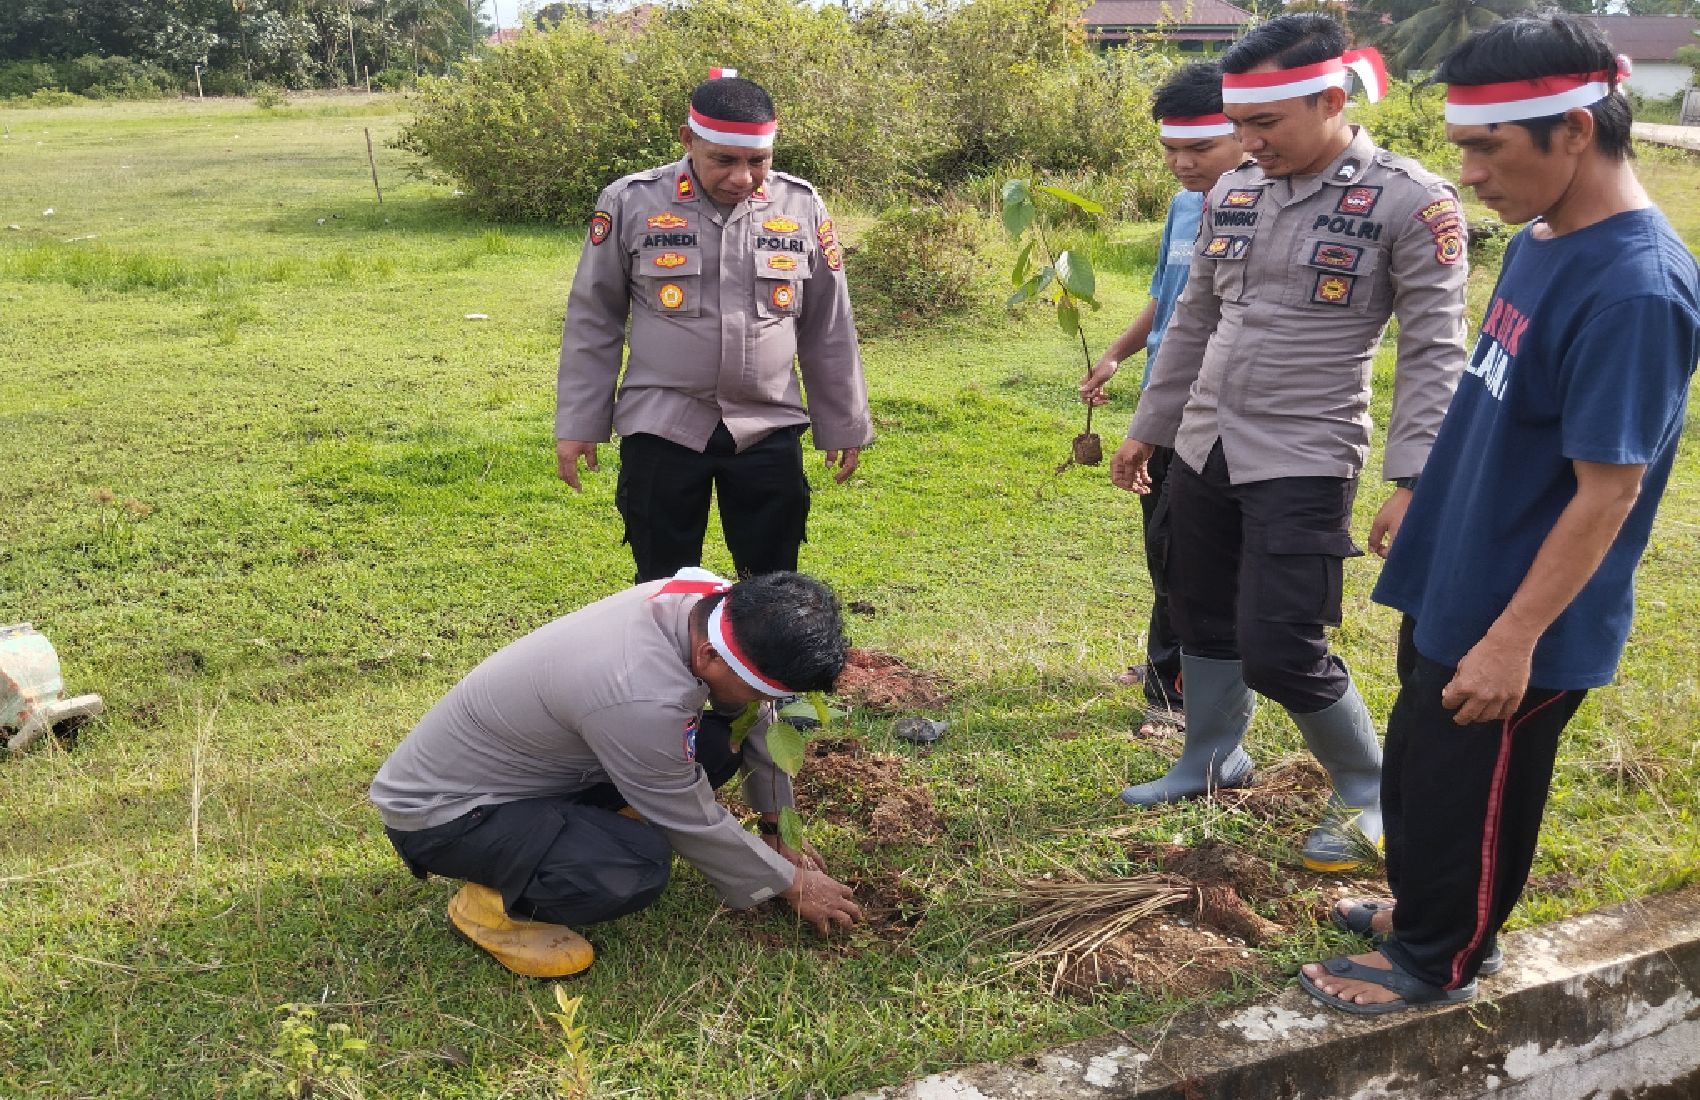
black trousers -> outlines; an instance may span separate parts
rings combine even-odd
[[[1340,700],[1350,682],[1343,663],[1329,651],[1325,630],[1341,621],[1343,558],[1360,554],[1348,533],[1356,478],[1290,477],[1233,485],[1219,440],[1201,471],[1193,471],[1185,461],[1173,461],[1167,480],[1171,529],[1166,572],[1171,620],[1186,652],[1203,658],[1240,661],[1246,685],[1296,714],[1315,713]]]
[[[700,565],[711,499],[717,496],[722,529],[739,576],[797,569],[800,544],[804,541],[811,493],[802,464],[801,426],[778,429],[739,454],[728,428],[721,422],[701,453],[651,434],[622,436],[616,502],[636,564],[636,583],[672,576],[682,567]]]
[[[1521,894],[1533,860],[1561,733],[1587,695],[1585,690],[1530,689],[1511,720],[1458,726],[1439,698],[1456,670],[1421,656],[1413,645],[1414,621],[1405,618],[1397,650],[1400,689],[1388,722],[1382,781],[1387,876],[1395,900],[1394,935],[1384,945],[1386,955],[1411,974],[1436,985],[1454,989],[1471,981]]]
[[[575,792],[478,807],[443,825],[416,831],[385,830],[407,868],[422,879],[431,874],[477,883],[501,892],[508,914],[564,925],[583,926],[620,917],[647,907],[660,896],[669,879],[673,851],[662,833],[648,824],[617,813],[627,802],[610,782]],[[743,754],[730,749],[730,718],[706,711],[699,726],[696,758],[717,790],[739,772]]]
[[[1166,573],[1170,541],[1170,512],[1166,478],[1175,454],[1171,448],[1158,447],[1148,460],[1147,469],[1152,482],[1152,491],[1139,497],[1143,520],[1143,545],[1147,567],[1153,589],[1153,602],[1148,628],[1143,686],[1146,700],[1153,705],[1172,710],[1184,710],[1181,677],[1181,642],[1171,623]]]

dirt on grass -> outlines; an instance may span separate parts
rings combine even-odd
[[[867,850],[894,844],[917,842],[940,834],[943,822],[926,787],[902,779],[903,757],[869,752],[857,738],[821,738],[808,741],[805,762],[796,781],[796,799],[799,812],[808,820],[819,820],[847,826],[862,834],[862,847]]]
[[[854,705],[889,712],[935,709],[948,702],[948,696],[935,677],[909,668],[897,657],[870,649],[851,648],[834,692]]]

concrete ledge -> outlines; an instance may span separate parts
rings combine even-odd
[[[1484,979],[1476,1003],[1360,1020],[1322,1008],[1296,987],[1255,1006],[1190,1014],[1158,1034],[1089,1040],[1009,1064],[986,1064],[862,1094],[852,1100],[1208,1100],[1465,1100],[1492,1095],[1496,1100],[1690,1100],[1700,1096],[1700,889],[1691,888],[1586,914],[1558,924],[1503,937],[1508,967],[1493,979]]]
[[[1632,134],[1634,138],[1696,151],[1700,151],[1700,126],[1684,126],[1636,122],[1632,124]]]

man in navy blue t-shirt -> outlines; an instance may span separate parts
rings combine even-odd
[[[1498,967],[1497,934],[1522,891],[1531,865],[1561,733],[1587,691],[1611,682],[1631,626],[1634,574],[1677,451],[1690,381],[1700,354],[1700,268],[1645,193],[1630,165],[1630,107],[1620,90],[1621,67],[1597,29],[1571,16],[1505,21],[1459,45],[1436,72],[1447,85],[1447,132],[1463,152],[1461,181],[1507,222],[1531,222],[1511,243],[1475,347],[1375,590],[1376,600],[1405,612],[1399,647],[1400,692],[1388,722],[1382,792],[1391,900],[1343,901],[1332,913],[1335,923],[1384,939],[1378,951],[1304,966],[1301,982],[1320,1002],[1365,1015],[1473,997],[1476,976]]]
[[[1208,193],[1224,173],[1247,161],[1230,122],[1222,111],[1220,65],[1200,60],[1178,67],[1154,92],[1151,107],[1167,166],[1184,188],[1169,203],[1146,307],[1105,351],[1079,386],[1082,399],[1093,406],[1108,401],[1104,386],[1117,372],[1121,362],[1143,349],[1147,353],[1140,386],[1143,391],[1169,321],[1186,283]],[[1164,486],[1174,449],[1161,446],[1147,463],[1154,490],[1139,497],[1144,527],[1144,549],[1153,595],[1144,666],[1137,671],[1148,706],[1140,731],[1145,736],[1158,735],[1164,726],[1185,726],[1180,641],[1170,619],[1165,572],[1169,541],[1168,500]]]

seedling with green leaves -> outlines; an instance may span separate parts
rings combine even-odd
[[[776,715],[767,730],[766,739],[768,753],[778,767],[794,780],[799,773],[805,756],[806,736],[800,724],[789,719],[785,713],[802,706],[813,707],[813,728],[822,728],[844,712],[830,706],[822,692],[811,692],[799,697]],[[779,820],[780,838],[785,845],[796,851],[803,851],[804,831],[802,819],[793,808],[787,807],[781,811]],[[739,749],[759,714],[761,704],[752,704],[733,721],[731,728],[731,746],[734,751]]]
[[[1089,258],[1072,250],[1053,251],[1046,236],[1045,221],[1035,197],[1040,194],[1093,215],[1103,214],[1102,204],[1055,185],[1034,184],[1024,179],[1011,179],[1002,184],[1002,220],[1007,231],[1017,240],[1026,237],[1011,273],[1011,282],[1015,289],[1006,302],[1011,308],[1052,292],[1058,323],[1065,335],[1079,340],[1088,374],[1093,364],[1081,322],[1081,304],[1100,309],[1096,296],[1096,280]],[[1071,462],[1096,466],[1102,462],[1102,444],[1091,428],[1093,405],[1087,405],[1085,430],[1073,440]],[[1043,262],[1034,270],[1035,259]]]

